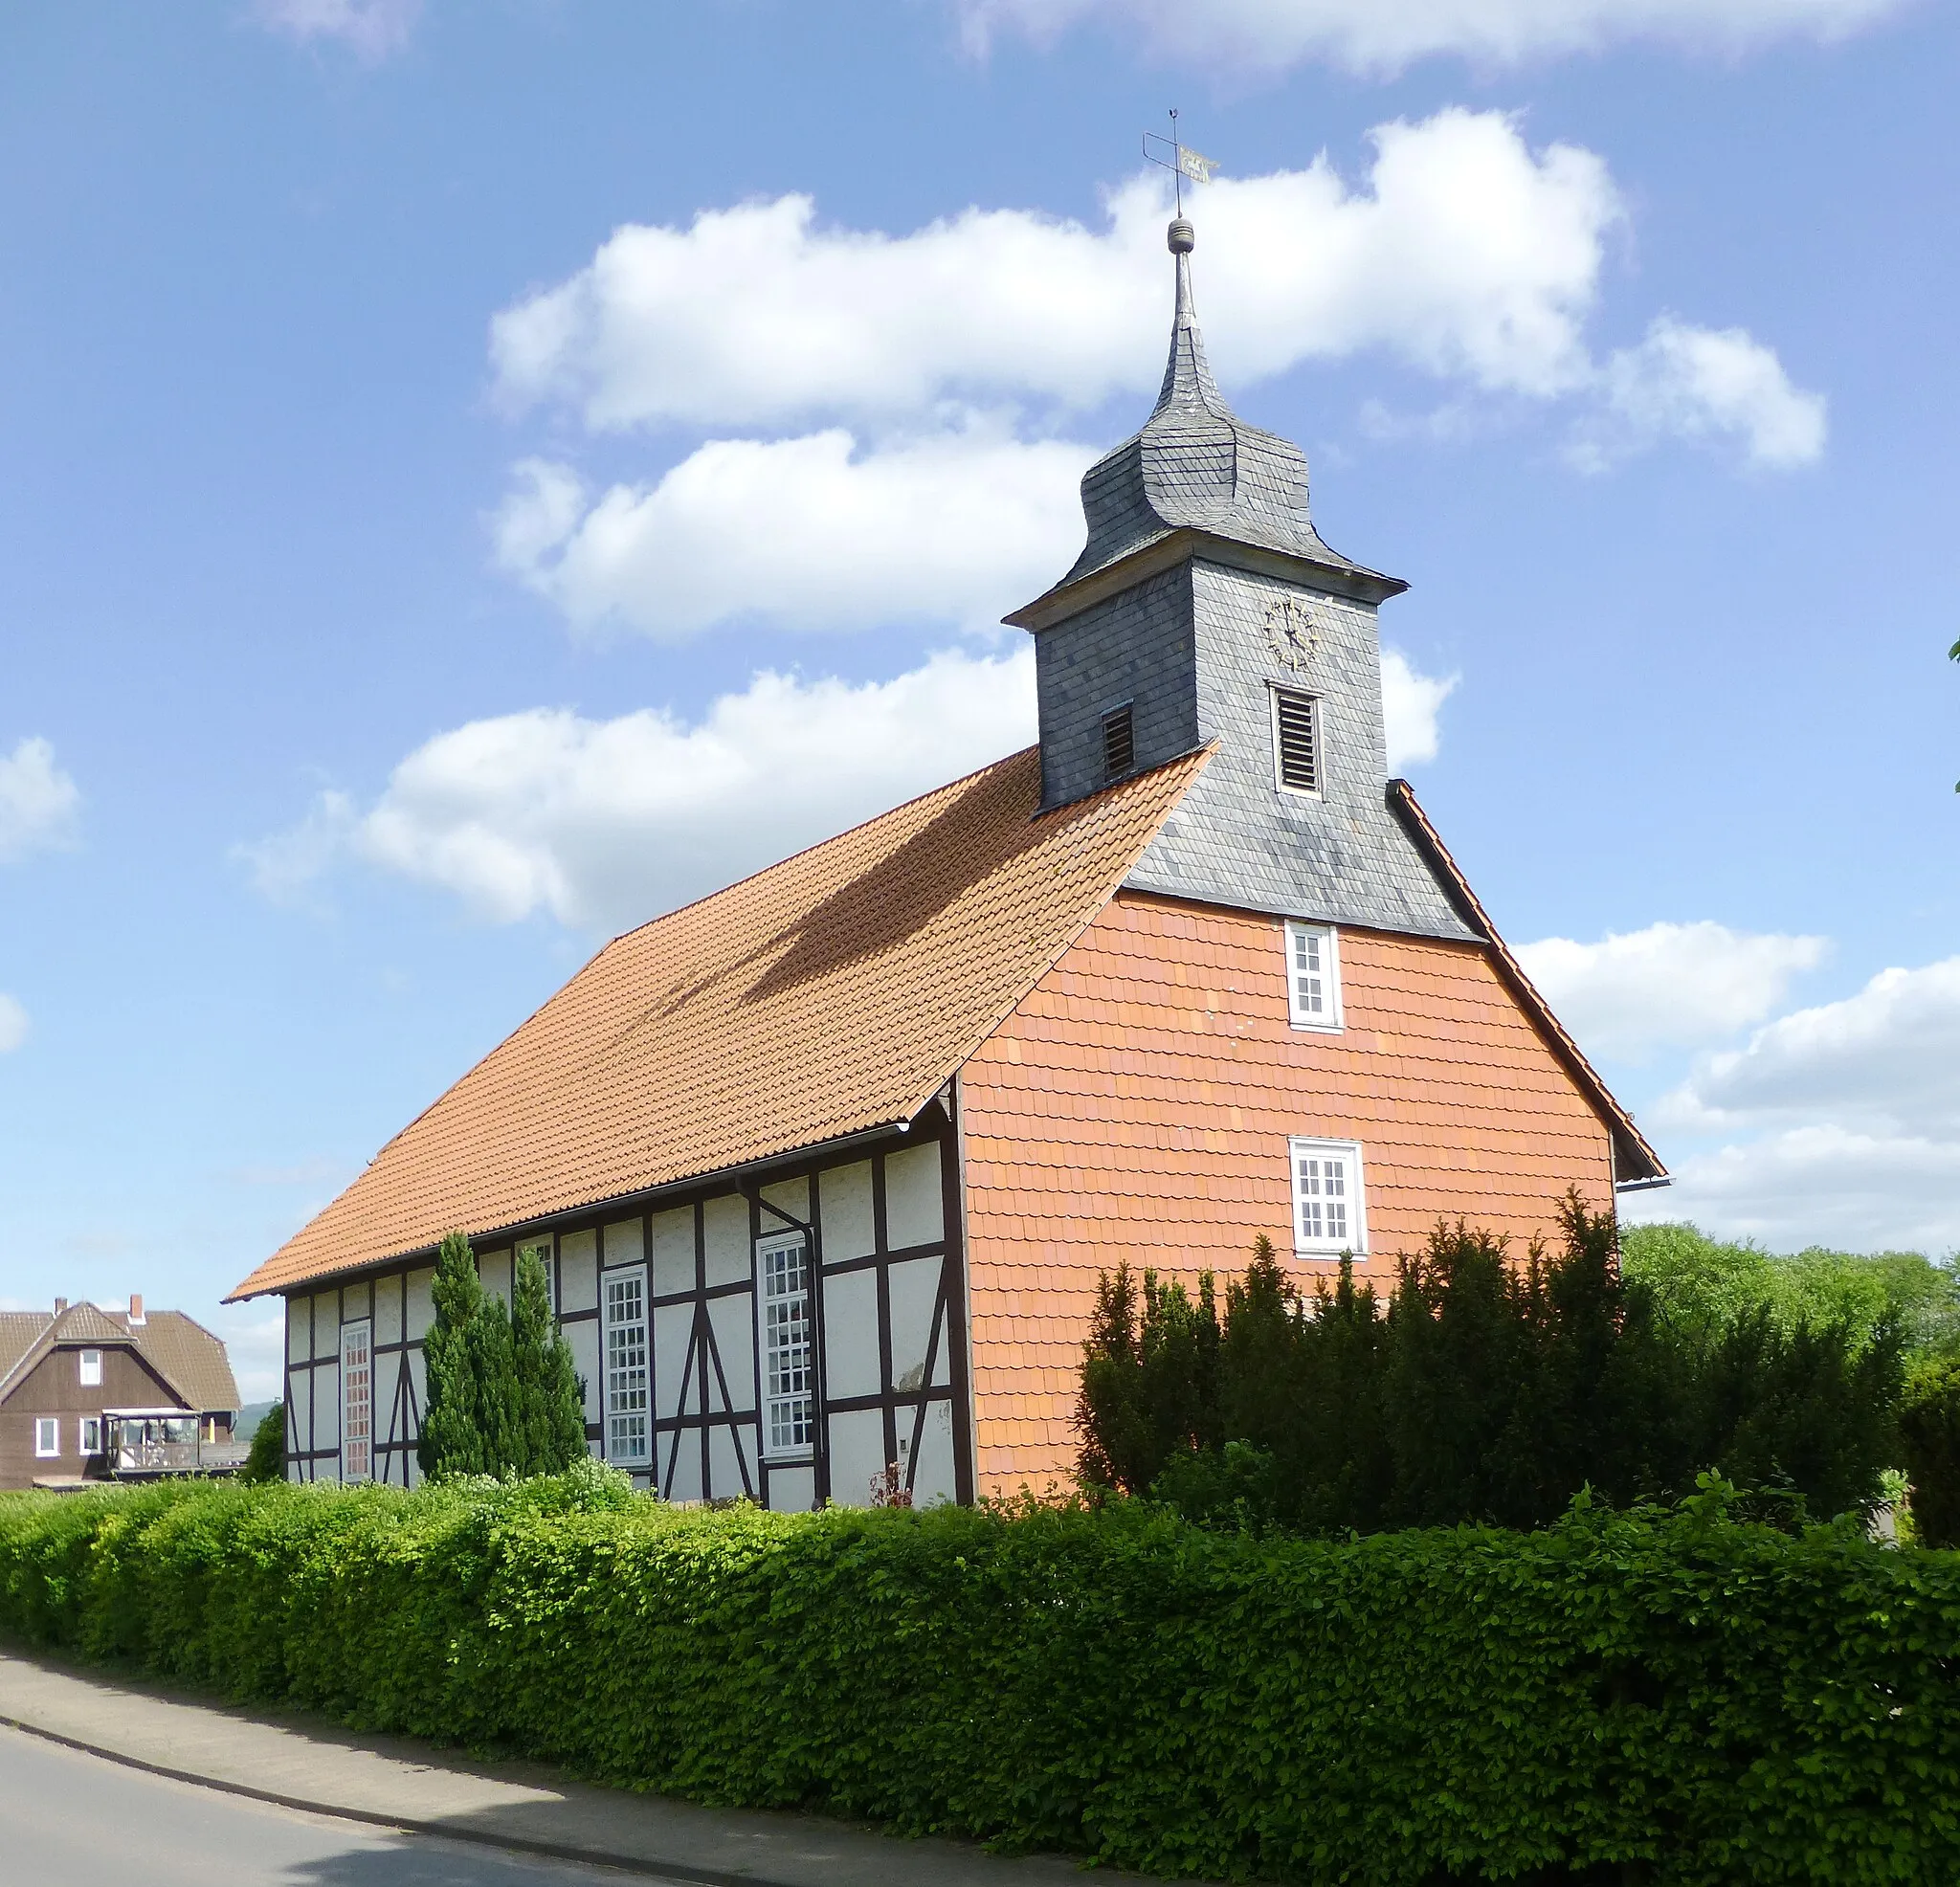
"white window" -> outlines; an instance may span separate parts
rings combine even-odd
[[[526,1254],[534,1255],[543,1269],[546,1284],[547,1301],[554,1317],[557,1313],[557,1282],[550,1240],[526,1241],[516,1248],[513,1274],[513,1291],[515,1287],[517,1272],[515,1267],[521,1265]]]
[[[366,1320],[342,1325],[341,1334],[342,1428],[342,1480],[358,1481],[372,1477],[372,1428],[373,1388],[370,1322]]]
[[[759,1332],[763,1362],[767,1454],[773,1458],[806,1455],[813,1450],[814,1426],[813,1364],[808,1252],[803,1233],[793,1232],[764,1237],[756,1245]]]
[[[621,1466],[646,1465],[652,1459],[651,1395],[646,1267],[639,1265],[605,1272],[604,1288],[606,1458]]]
[[[57,1417],[38,1417],[35,1421],[35,1455],[40,1458],[55,1457],[59,1455],[59,1422]]]
[[[1337,939],[1333,926],[1289,921],[1285,925],[1290,1021],[1295,1028],[1338,1032],[1343,1028]]]
[[[102,1381],[102,1353],[98,1349],[85,1349],[79,1352],[79,1384],[84,1387],[100,1387]]]
[[[1355,1143],[1295,1139],[1290,1142],[1296,1253],[1302,1255],[1338,1255],[1348,1251],[1359,1254],[1367,1251],[1361,1145]]]
[[[1322,784],[1321,703],[1317,698],[1284,689],[1271,689],[1276,785],[1281,790],[1319,793]]]
[[[79,1419],[79,1452],[84,1457],[101,1454],[101,1421],[100,1417],[88,1416]]]

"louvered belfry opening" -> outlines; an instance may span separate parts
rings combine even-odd
[[[1103,771],[1105,781],[1112,782],[1126,776],[1135,768],[1135,750],[1132,704],[1125,703],[1102,716]]]
[[[1318,700],[1313,697],[1286,690],[1274,689],[1275,727],[1280,786],[1303,792],[1320,790],[1320,757],[1318,734]]]

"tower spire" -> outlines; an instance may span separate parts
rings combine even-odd
[[[1169,359],[1153,416],[1173,406],[1197,406],[1224,417],[1227,411],[1208,366],[1192,293],[1190,259],[1195,241],[1193,226],[1180,214],[1169,226],[1166,242],[1175,260],[1175,306]]]

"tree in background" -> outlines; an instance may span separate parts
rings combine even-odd
[[[1900,1422],[1904,1440],[1912,1523],[1920,1543],[1931,1547],[1960,1548],[1960,1358],[1925,1356],[1915,1359],[1907,1377]]]
[[[262,1416],[255,1430],[246,1459],[235,1476],[241,1481],[258,1483],[283,1480],[285,1474],[285,1447],[286,1416],[283,1403],[276,1403]]]
[[[560,1473],[588,1455],[583,1385],[576,1372],[570,1349],[552,1314],[547,1278],[542,1259],[534,1250],[521,1247],[517,1255],[511,1325],[515,1427],[512,1466],[525,1476]]]

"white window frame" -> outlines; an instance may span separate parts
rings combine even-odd
[[[1283,927],[1289,1015],[1293,1029],[1340,1033],[1344,1028],[1338,938],[1335,925],[1287,920]],[[1300,957],[1309,943],[1316,940],[1320,943],[1322,1010],[1315,1013],[1308,1005],[1300,987],[1303,975],[1316,973],[1303,968]]]
[[[99,1416],[82,1416],[78,1423],[78,1453],[85,1457],[99,1455],[103,1452],[101,1432],[103,1419]]]
[[[1312,799],[1323,799],[1326,776],[1324,700],[1322,697],[1303,689],[1268,683],[1274,786],[1281,792]],[[1309,788],[1294,786],[1284,779],[1281,735],[1280,708],[1282,696],[1303,701],[1310,709],[1315,785]]]
[[[56,1416],[35,1417],[35,1457],[39,1459],[58,1458],[60,1454],[59,1418]]]
[[[365,1482],[373,1478],[373,1458],[375,1394],[375,1364],[371,1320],[364,1319],[342,1323],[340,1334],[341,1428],[341,1479],[345,1482]],[[358,1397],[350,1391],[356,1387],[361,1391]]]
[[[83,1349],[78,1352],[78,1382],[81,1387],[100,1387],[102,1382],[102,1352],[99,1349]]]
[[[1348,1253],[1361,1257],[1368,1250],[1363,1145],[1357,1142],[1294,1137],[1289,1140],[1288,1156],[1289,1193],[1293,1206],[1295,1254],[1299,1257],[1334,1258]],[[1338,1196],[1328,1199],[1325,1172],[1305,1173],[1304,1162],[1325,1163],[1329,1159],[1343,1163]],[[1345,1226],[1337,1232],[1326,1230],[1328,1205],[1337,1204],[1344,1209]],[[1322,1208],[1318,1215],[1309,1209],[1317,1203]]]
[[[777,1464],[813,1459],[816,1404],[813,1279],[808,1239],[801,1231],[768,1234],[756,1240],[754,1271],[758,1366],[762,1395],[760,1421],[764,1458]],[[792,1275],[801,1278],[799,1289],[788,1289]]]
[[[653,1459],[654,1431],[652,1339],[648,1266],[644,1262],[600,1270],[600,1297],[602,1312],[602,1413],[606,1460],[622,1468],[649,1467]]]

